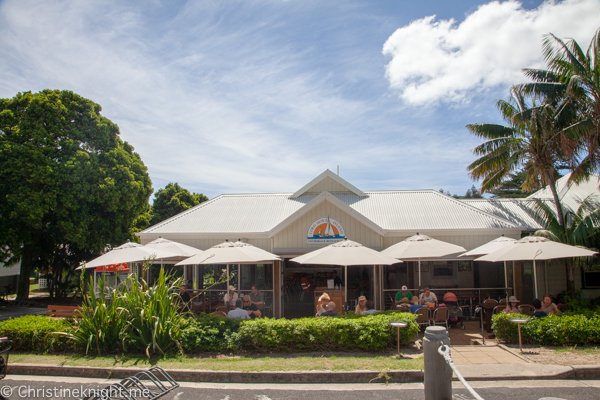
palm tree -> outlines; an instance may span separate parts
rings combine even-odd
[[[591,171],[600,171],[600,28],[595,33],[586,53],[574,39],[562,40],[551,34],[545,35],[543,43],[543,54],[548,66],[548,70],[533,69],[525,69],[524,74],[535,82],[519,85],[520,89],[526,94],[555,99],[560,98],[571,98],[576,105],[577,116],[569,126],[572,136],[578,140],[578,150],[572,154],[571,162],[573,171],[570,181],[580,181],[588,177]],[[578,160],[580,153],[583,158]]]
[[[600,205],[591,195],[580,203],[579,207],[574,211],[566,209],[563,215],[565,225],[559,223],[556,212],[551,206],[536,198],[534,209],[536,219],[544,225],[545,229],[539,230],[534,233],[535,236],[542,236],[554,241],[580,247],[584,247],[590,249],[598,249],[600,246],[600,214]],[[573,299],[575,295],[574,272],[574,263],[567,259],[566,263],[567,279],[567,288]]]
[[[523,170],[527,173],[523,189],[532,190],[547,184],[552,192],[560,224],[564,227],[564,222],[561,203],[556,188],[556,181],[560,176],[557,169],[564,167],[564,162],[570,158],[575,150],[575,144],[571,138],[568,129],[564,129],[565,121],[569,120],[573,111],[568,100],[556,103],[546,102],[536,105],[534,97],[530,102],[520,87],[513,87],[509,101],[499,100],[496,105],[503,117],[509,124],[505,125],[486,123],[467,124],[469,130],[486,141],[473,149],[473,153],[481,157],[467,167],[472,178],[477,180],[483,178],[481,192],[488,192],[502,185],[504,180],[516,171]]]

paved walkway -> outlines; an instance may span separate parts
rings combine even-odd
[[[26,307],[17,307],[8,306],[4,307],[0,307],[0,322],[8,319],[21,317],[27,315],[46,315],[47,308]]]
[[[466,321],[464,331],[458,325],[448,330],[450,338],[452,359],[456,365],[485,364],[526,364],[528,362],[500,346],[492,339],[486,339],[483,346],[481,329],[478,321]],[[472,344],[475,339],[477,344]]]

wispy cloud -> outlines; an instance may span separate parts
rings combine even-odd
[[[561,2],[549,1],[532,10],[523,9],[519,1],[493,2],[480,6],[458,24],[455,19],[437,20],[434,15],[416,20],[393,33],[383,47],[383,53],[391,58],[386,70],[391,87],[396,90],[403,101],[415,105],[434,103],[466,103],[477,93],[482,93],[494,88],[520,83],[524,80],[521,69],[525,67],[543,67],[540,49],[542,35],[552,32],[559,37],[569,36],[575,38],[582,45],[587,45],[594,32],[599,26],[600,0],[566,0]]]

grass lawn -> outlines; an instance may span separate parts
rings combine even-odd
[[[359,357],[343,356],[317,357],[296,356],[252,357],[218,356],[214,358],[195,358],[184,356],[174,356],[161,359],[148,359],[144,357],[119,356],[107,357],[96,357],[72,355],[41,355],[18,353],[10,353],[10,363],[25,363],[51,365],[86,366],[95,367],[133,367],[146,368],[154,365],[158,365],[166,369],[186,369],[224,371],[305,371],[342,371],[369,370],[378,372],[388,370],[423,370],[423,358],[409,359],[399,359],[389,356]]]

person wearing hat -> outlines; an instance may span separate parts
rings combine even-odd
[[[515,313],[520,313],[520,311],[518,307],[519,300],[514,296],[510,296],[508,300],[508,302],[507,306],[504,311],[506,314]]]
[[[227,305],[230,310],[234,310],[236,303],[238,299],[238,294],[234,291],[236,290],[234,286],[230,285],[229,285],[228,289],[228,293],[226,293],[223,299],[223,300],[226,306]]]
[[[261,316],[261,313],[257,305],[252,302],[251,299],[250,295],[245,295],[243,298],[243,304],[242,309],[247,311],[251,319],[254,319]]]
[[[365,296],[359,296],[358,301],[358,303],[355,309],[355,315],[361,315],[362,313],[363,312],[368,310],[367,306],[366,305],[367,300]]]
[[[395,298],[395,306],[398,307],[407,306],[414,303],[412,294],[408,289],[406,285],[401,286],[401,291],[397,292]]]

